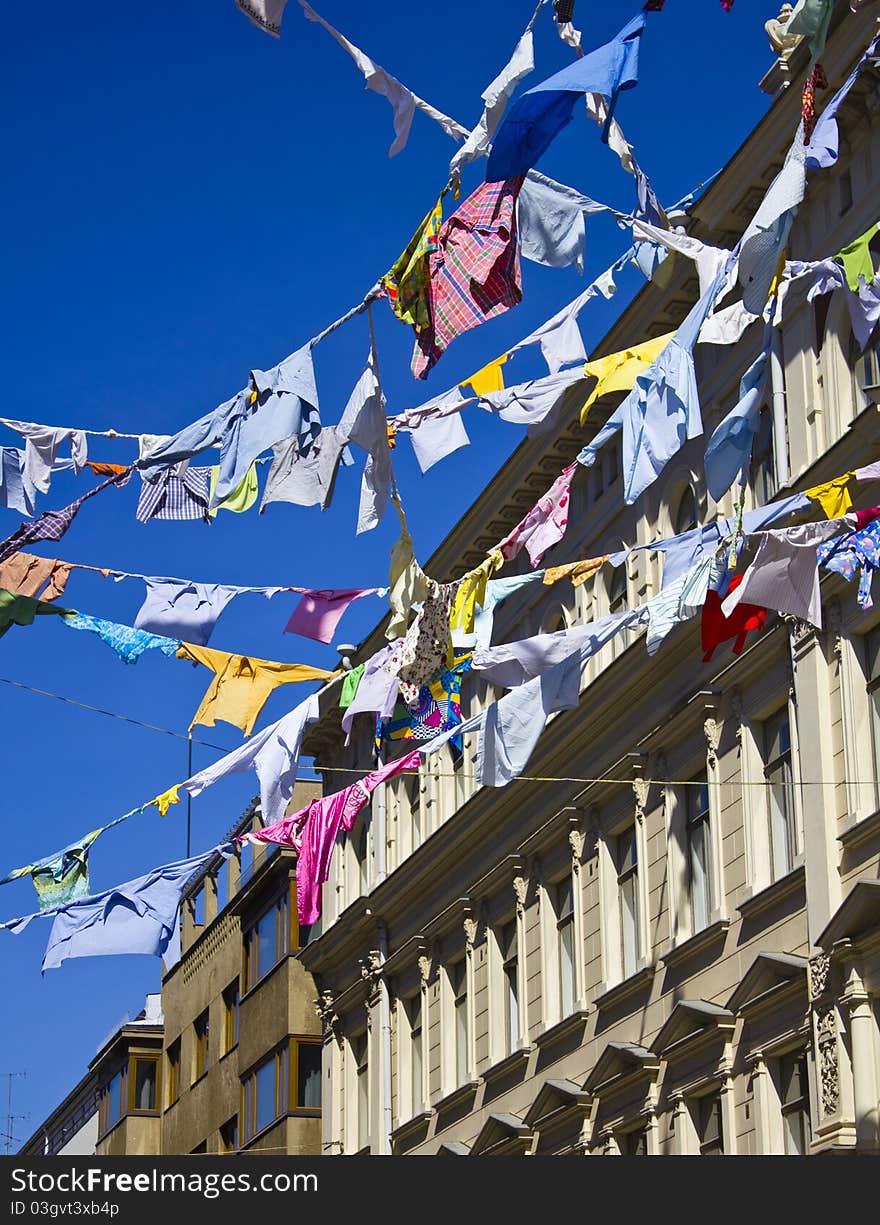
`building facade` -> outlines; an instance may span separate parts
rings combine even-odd
[[[383,789],[336,847],[323,900],[322,928],[301,955],[316,979],[323,1030],[323,1152],[334,1154],[739,1154],[880,1151],[880,610],[859,608],[854,585],[822,572],[823,630],[773,614],[737,657],[726,643],[703,663],[699,619],[677,627],[654,657],[646,655],[643,631],[613,640],[583,667],[579,708],[552,715],[523,777],[498,791],[476,783],[476,738],[466,735],[460,760],[446,748]],[[879,458],[880,342],[858,350],[842,293],[810,301],[794,283],[789,290],[745,499],[749,507],[819,484]],[[574,482],[567,536],[543,560],[553,565],[653,542],[734,512],[732,491],[717,505],[706,493],[702,466],[706,440],[735,402],[740,378],[760,350],[760,325],[732,345],[698,344],[695,354],[706,435],[689,442],[634,506],[623,504],[619,437]],[[824,259],[866,232],[880,213],[880,74],[868,65],[840,112],[841,152],[836,166],[812,175],[788,245],[789,259]],[[585,390],[574,390],[556,435],[524,441],[424,566],[432,578],[449,581],[480,563],[610,415],[616,398],[603,397],[579,425]],[[797,129],[808,52],[802,44],[767,76],[792,82],[685,219],[688,234],[732,249],[757,208]],[[494,642],[518,639],[643,604],[661,589],[662,556],[646,548],[581,587],[530,585],[496,611]],[[659,283],[647,283],[592,354],[593,358],[676,329],[698,296],[693,263],[676,256]],[[351,779],[331,766],[371,769],[374,727],[359,715],[349,748],[342,743],[338,682],[322,694],[322,716],[304,742],[331,792]],[[844,81],[876,29],[872,8],[854,16],[840,3],[822,61],[833,90]],[[502,693],[471,673],[463,683],[462,712],[471,716]],[[352,657],[362,663],[385,643],[380,624]],[[877,501],[876,488],[861,486],[862,506]]]

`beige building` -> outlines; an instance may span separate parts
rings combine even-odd
[[[675,629],[656,656],[647,656],[643,633],[611,642],[583,668],[580,707],[552,716],[527,769],[528,776],[499,791],[476,784],[476,738],[467,736],[460,762],[446,749],[383,789],[336,848],[323,901],[322,931],[301,954],[317,981],[324,1032],[323,1152],[420,1154],[738,1154],[880,1151],[880,609],[860,610],[854,585],[822,572],[823,631],[773,614],[737,658],[726,642],[703,664],[699,618]],[[790,288],[751,471],[748,506],[812,486],[879,458],[880,343],[857,351],[842,293],[807,302],[803,288]],[[706,432],[686,446],[636,505],[623,504],[618,439],[574,482],[568,534],[544,559],[551,566],[657,540],[733,512],[732,493],[717,505],[706,495],[702,467],[706,440],[736,401],[739,378],[760,350],[760,325],[732,346],[700,344],[695,356]],[[787,248],[791,259],[822,259],[864,233],[880,214],[880,74],[868,66],[841,111],[841,155],[836,167],[812,175]],[[424,566],[433,577],[448,581],[479,563],[606,420],[617,400],[604,397],[580,427],[581,390],[554,436],[524,441]],[[688,233],[716,245],[734,246],[780,166],[798,123],[807,50],[803,44],[767,75],[767,86],[792,81],[686,219]],[[644,603],[659,591],[663,557],[647,549],[581,587],[531,585],[497,610],[494,642],[517,639]],[[698,295],[693,264],[677,256],[660,285],[647,283],[592,355],[599,356],[676,328]],[[331,792],[351,781],[332,766],[370,768],[373,727],[359,715],[349,750],[342,745],[337,683],[322,696],[322,718],[305,739]],[[855,16],[840,2],[823,60],[833,90],[844,81],[876,28],[872,7]],[[461,693],[465,717],[500,695],[471,673]],[[355,654],[363,662],[385,642],[379,625]],[[861,486],[862,506],[878,500],[876,487]]]

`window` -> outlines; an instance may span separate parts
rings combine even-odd
[[[619,1145],[622,1156],[647,1156],[647,1133],[645,1128],[626,1132],[619,1137]]]
[[[717,1093],[697,1099],[696,1108],[698,1141],[701,1155],[718,1155],[724,1153],[720,1097]]]
[[[190,1155],[207,1155],[207,1140],[203,1140],[190,1151]]]
[[[709,796],[707,777],[703,774],[686,788],[688,881],[692,933],[697,933],[708,925],[712,906]]]
[[[227,987],[223,994],[224,1018],[224,1030],[223,1053],[228,1053],[238,1042],[239,1008],[239,983],[237,979]]]
[[[635,825],[616,838],[620,941],[621,975],[624,979],[636,972],[639,953],[639,936],[638,863]]]
[[[126,1092],[127,1068],[122,1068],[108,1081],[101,1091],[99,1107],[99,1124],[100,1134],[104,1134],[117,1124],[125,1112],[123,1096]]]
[[[157,1110],[158,1058],[136,1056],[131,1060],[132,1070],[129,1078],[130,1090],[128,1109],[133,1112],[151,1112]]]
[[[221,1152],[228,1154],[235,1153],[238,1147],[238,1116],[235,1115],[220,1128],[220,1144]]]
[[[370,1129],[369,1122],[368,1042],[367,1034],[363,1033],[352,1038],[351,1047],[356,1076],[357,1126],[357,1150],[363,1149],[369,1142]]]
[[[207,1070],[209,1063],[209,1013],[206,1009],[196,1020],[193,1025],[195,1040],[192,1082],[199,1079]]]
[[[776,490],[776,481],[773,445],[773,427],[772,414],[762,405],[760,423],[753,443],[750,476],[756,504],[763,505],[772,500]]]
[[[870,710],[871,729],[874,763],[874,779],[880,781],[880,630],[876,630],[865,636],[866,661],[868,682],[867,688]],[[875,782],[875,804],[880,798],[880,782]]]
[[[609,585],[609,613],[613,614],[626,608],[627,602],[626,562],[613,569]]]
[[[181,1046],[180,1037],[169,1046],[167,1051],[168,1073],[168,1106],[173,1105],[179,1099],[180,1085],[180,1060]]]
[[[189,902],[193,922],[195,926],[203,926],[205,922],[205,886],[203,885],[196,894],[191,897]]]
[[[290,918],[289,889],[285,891],[263,914],[246,933],[244,939],[244,991],[252,989],[290,950]]]
[[[406,1009],[409,1026],[410,1042],[411,1113],[413,1117],[420,1109],[422,1104],[423,1084],[423,1051],[422,1006],[421,994],[419,993],[407,1001]]]
[[[288,1048],[286,1044],[266,1059],[244,1079],[242,1086],[242,1102],[241,1123],[243,1140],[247,1142],[287,1112],[288,1064]]]
[[[789,1155],[807,1155],[811,1137],[807,1061],[806,1052],[796,1051],[779,1058],[780,1093],[785,1151]]]
[[[455,1058],[455,1086],[464,1084],[468,1078],[468,1008],[466,959],[462,959],[451,966],[449,975],[453,1001],[454,1026],[453,1031]]]
[[[693,489],[689,484],[683,492],[679,501],[673,523],[674,533],[679,534],[686,532],[697,526],[697,510],[696,497]]]
[[[769,828],[772,879],[776,880],[790,872],[798,852],[797,843],[789,715],[787,706],[764,724],[764,752],[767,805]]]
[[[503,926],[501,933],[501,945],[504,985],[504,1017],[506,1048],[508,1053],[512,1053],[519,1046],[519,996],[518,973],[518,942],[516,921],[514,920]]]
[[[575,948],[573,886],[571,874],[556,886],[557,947],[558,953],[558,967],[560,998],[560,1014],[563,1018],[574,1012],[575,982]]]
[[[292,1062],[296,1078],[292,1093],[292,1100],[296,1109],[321,1111],[322,1061],[322,1045],[321,1040],[294,1039],[295,1057]]]
[[[361,826],[354,845],[355,855],[358,867],[358,884],[359,896],[366,896],[369,890],[369,858],[368,854],[369,830],[365,820]]]

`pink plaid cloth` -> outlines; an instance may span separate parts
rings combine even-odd
[[[498,546],[507,561],[516,556],[525,544],[533,566],[537,565],[547,550],[562,539],[567,529],[570,497],[570,488],[574,473],[578,465],[576,461],[563,471],[548,491],[538,501],[525,517]]]
[[[501,182],[484,182],[443,225],[438,236],[438,249],[430,255],[430,283],[427,291],[432,323],[418,332],[412,360],[412,372],[416,377],[425,378],[455,337],[518,304],[522,297],[519,249],[517,244],[515,204],[524,178],[520,176]]]

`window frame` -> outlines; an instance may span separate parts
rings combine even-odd
[[[692,1114],[694,1127],[696,1134],[697,1148],[700,1156],[715,1155],[725,1155],[724,1119],[720,1091],[716,1090],[694,1099]],[[717,1136],[707,1139],[705,1134],[709,1119],[704,1119],[704,1113],[707,1103],[711,1108],[711,1114],[717,1117],[718,1129]]]
[[[239,1037],[239,1026],[240,980],[237,976],[225,989],[222,994],[224,1014],[223,1031],[223,1049],[221,1053],[221,1057],[231,1052],[238,1045]]]
[[[621,979],[623,981],[637,973],[640,967],[641,951],[640,931],[641,927],[641,904],[639,870],[639,842],[637,824],[634,822],[614,836],[614,865],[616,876],[619,937],[619,952]],[[631,888],[633,902],[632,913],[633,947],[633,958],[632,965],[628,965],[626,953],[624,897],[624,887]],[[622,864],[621,842],[624,838],[631,839],[631,856],[632,862],[626,865]]]
[[[206,1074],[210,1066],[210,1009],[206,1008],[193,1022],[194,1043],[193,1050],[193,1064],[191,1084],[194,1084]]]
[[[498,936],[503,989],[504,1049],[505,1055],[510,1055],[519,1049],[522,1023],[520,982],[519,929],[518,919],[515,917],[499,925]],[[512,930],[512,937],[508,940],[505,934]]]
[[[159,1053],[151,1054],[138,1052],[130,1054],[129,1059],[128,1088],[128,1109],[127,1113],[141,1115],[156,1115],[159,1111],[160,1094],[161,1086],[161,1057]],[[137,1063],[149,1063],[153,1065],[154,1084],[153,1093],[153,1105],[149,1107],[140,1107],[136,1106],[137,1080]]]
[[[713,870],[712,821],[711,796],[708,771],[704,769],[698,776],[691,780],[685,789],[685,843],[687,863],[688,903],[691,935],[695,935],[710,925],[716,904],[714,894]],[[699,921],[695,902],[694,877],[695,844],[693,834],[696,829],[701,830],[703,846],[702,866],[705,888],[703,922]],[[705,795],[705,804],[697,810],[693,799]]]
[[[300,1078],[299,1058],[301,1049],[307,1046],[318,1048],[319,1053],[323,1053],[323,1043],[321,1038],[302,1035],[290,1037],[289,1073],[290,1081],[288,1092],[288,1113],[298,1116],[320,1117],[322,1112],[322,1105],[314,1106],[300,1105],[299,1100],[301,1087]],[[322,1100],[323,1078],[323,1070],[319,1074],[319,1095]]]
[[[166,1048],[166,1056],[168,1071],[168,1101],[166,1109],[171,1107],[179,1100],[180,1094],[181,1035],[180,1035]]]
[[[260,1135],[275,1125],[288,1114],[289,1092],[289,1064],[290,1046],[287,1040],[277,1046],[251,1068],[241,1080],[240,1097],[240,1147],[244,1148]],[[257,1088],[257,1077],[270,1063],[274,1063],[274,1094],[273,1117],[257,1128],[257,1114],[259,1103]]]
[[[765,799],[770,875],[773,882],[781,879],[795,869],[802,852],[796,794],[795,749],[791,707],[786,703],[761,721],[761,740],[763,776],[765,783]],[[785,796],[785,862],[783,870],[777,870],[777,855],[780,841],[774,828],[774,788],[781,788]],[[787,749],[779,747],[783,725],[787,731]],[[780,770],[784,772],[780,781],[774,781],[770,776]],[[786,765],[789,774],[785,778]]]
[[[556,933],[556,952],[558,988],[558,1005],[560,1020],[571,1015],[577,1007],[578,988],[577,975],[577,952],[578,946],[575,913],[575,884],[574,875],[570,870],[564,877],[554,883],[554,903],[553,910]],[[566,1001],[564,962],[564,950],[566,934],[570,940],[569,960],[570,1000]],[[561,898],[564,890],[566,895],[565,902]],[[566,903],[569,908],[565,910]]]
[[[776,1085],[779,1103],[783,1152],[787,1155],[808,1155],[812,1137],[810,1062],[808,1050],[804,1047],[798,1047],[781,1053],[777,1058],[776,1067]],[[803,1074],[800,1096],[786,1101],[787,1085],[785,1070],[788,1060],[792,1065],[792,1072],[799,1064]],[[796,1114],[800,1117],[803,1150],[790,1150],[787,1119]]]
[[[295,880],[286,882],[284,888],[273,895],[272,899],[247,926],[242,934],[242,971],[241,976],[242,988],[239,1001],[262,982],[265,977],[292,952],[299,949],[300,934],[296,915]],[[269,967],[260,966],[260,949],[259,926],[274,910],[275,930],[274,959]]]

